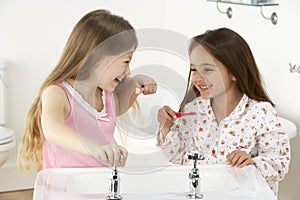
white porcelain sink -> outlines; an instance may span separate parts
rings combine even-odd
[[[76,169],[72,168],[70,169],[52,169],[42,170],[37,176],[34,193],[34,200],[55,200],[59,199],[68,200],[84,200],[96,199],[100,200],[105,198],[108,193],[109,176],[111,173],[111,168],[80,168]],[[233,200],[238,199],[243,200],[247,199],[260,200],[275,200],[276,198],[263,179],[258,173],[255,167],[251,166],[243,168],[234,168],[224,165],[207,165],[205,166],[199,166],[201,181],[201,192],[204,196],[204,199],[211,200],[219,199],[226,200]],[[124,200],[145,199],[157,200],[168,199],[187,199],[185,196],[189,189],[189,184],[188,175],[192,167],[190,166],[176,166],[172,165],[164,168],[159,168],[155,171],[149,172],[144,172],[140,169],[131,171],[141,171],[138,173],[129,173],[127,167],[127,172],[120,170],[121,185],[120,186],[121,194]]]

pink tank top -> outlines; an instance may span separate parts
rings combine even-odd
[[[116,123],[115,104],[112,92],[103,91],[103,100],[104,106],[103,110],[99,112],[87,103],[77,91],[70,85],[66,82],[62,82],[62,83],[57,84],[64,89],[67,95],[70,105],[70,113],[69,117],[65,120],[65,124],[74,129],[78,132],[103,144],[117,144],[113,136]],[[43,168],[63,168],[96,167],[102,167],[106,165],[102,161],[98,160],[94,157],[89,155],[82,154],[78,152],[66,149],[56,145],[45,139],[44,138],[43,151]]]

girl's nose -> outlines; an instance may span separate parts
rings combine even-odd
[[[202,76],[200,72],[199,72],[195,74],[193,74],[193,79],[198,82],[204,81],[204,77]]]
[[[129,66],[127,66],[125,71],[125,75],[130,75],[130,70]]]

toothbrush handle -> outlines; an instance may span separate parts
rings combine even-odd
[[[177,112],[175,113],[176,117],[190,116],[195,115],[197,114],[194,112],[185,113],[183,112]]]

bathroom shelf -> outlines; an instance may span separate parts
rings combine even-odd
[[[232,18],[233,12],[231,7],[228,7],[226,11],[222,11],[219,7],[219,3],[229,4],[238,5],[249,6],[256,7],[260,7],[261,13],[262,16],[266,19],[271,20],[271,22],[275,25],[276,25],[278,20],[278,16],[277,16],[276,12],[273,12],[270,17],[265,16],[263,12],[263,7],[276,6],[280,5],[279,4],[279,3],[270,2],[254,3],[247,3],[235,1],[225,0],[206,0],[209,2],[215,2],[217,6],[217,9],[220,13],[225,14],[226,14],[228,18]]]
[[[290,72],[293,73],[298,73],[296,72],[300,73],[300,66],[299,64],[298,68],[296,64],[292,65],[293,64],[289,63],[290,68]]]

